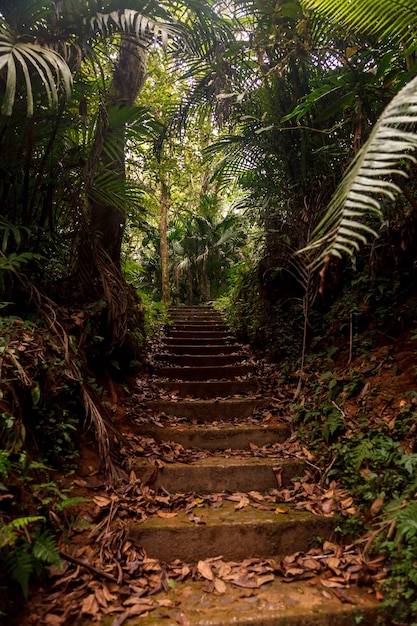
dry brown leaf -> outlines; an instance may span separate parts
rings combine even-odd
[[[176,621],[179,625],[180,626],[191,626],[191,622],[190,621],[183,611],[182,611],[176,615]]]
[[[245,496],[243,496],[235,507],[234,506],[235,510],[239,510],[249,505],[250,503],[249,499]]]
[[[285,568],[284,573],[285,571],[285,576],[296,577],[301,575],[304,574],[305,570],[303,568],[291,567],[287,567],[289,568]]]
[[[375,499],[371,506],[369,511],[372,518],[376,516],[380,511],[384,503],[384,498],[380,497]]]
[[[178,605],[179,603],[167,598],[158,600],[158,604],[160,607],[173,608],[173,607]]]
[[[168,519],[176,517],[178,514],[178,512],[175,512],[171,511],[167,512],[160,510],[157,511],[157,516],[161,518]]]
[[[81,614],[96,615],[99,611],[99,606],[94,592],[86,597],[84,599],[81,606]]]
[[[257,577],[257,583],[261,586],[267,583],[272,582],[274,581],[275,577],[273,573],[269,573],[267,574],[261,575]]]
[[[124,606],[130,606],[137,605],[139,604],[148,606],[148,608],[153,605],[153,600],[148,598],[145,598],[133,595],[125,600],[123,603]]]
[[[105,595],[102,589],[101,588],[97,588],[94,593],[98,603],[100,606],[106,608],[107,606],[107,600]]]
[[[319,562],[315,559],[308,557],[306,557],[302,562],[304,568],[314,571],[319,571],[321,570],[321,566]]]
[[[227,588],[227,587],[224,581],[218,578],[215,578],[214,582],[214,586],[215,590],[218,594],[223,594],[226,592]]]
[[[282,487],[283,481],[282,477],[282,473],[283,469],[282,466],[277,466],[272,468],[277,482],[278,487]]]
[[[337,588],[341,589],[346,587],[346,583],[330,579],[321,579],[320,581],[323,586],[329,588],[333,588],[331,589]]]
[[[197,565],[198,572],[206,579],[211,581],[214,580],[214,575],[211,568],[209,564],[205,561],[200,560]]]
[[[341,562],[339,558],[335,557],[330,557],[325,560],[327,567],[329,567],[335,574],[339,575],[341,570],[340,571]]]
[[[55,614],[51,613],[49,613],[45,615],[43,619],[45,624],[48,626],[60,626],[64,623],[65,619],[63,616],[59,616]]]
[[[249,578],[245,575],[240,575],[236,577],[235,577],[230,581],[233,585],[247,589],[252,589],[259,588],[260,585],[258,583],[255,579],[251,578],[252,579]]]
[[[136,604],[131,606],[130,606],[127,611],[129,617],[143,615],[147,615],[150,611],[154,610],[155,607],[153,607],[148,604]]]
[[[274,510],[274,513],[277,514],[288,514],[288,510],[280,507],[276,507]]]
[[[105,496],[96,495],[98,496],[94,496],[93,501],[95,504],[101,508],[104,508],[111,505],[113,499]]]
[[[358,604],[346,590],[334,588],[333,591],[334,595],[343,603],[355,605]]]
[[[125,612],[115,618],[112,623],[111,626],[122,626],[129,617],[129,613]]]

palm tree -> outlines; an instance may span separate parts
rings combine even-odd
[[[369,224],[371,217],[383,218],[386,203],[381,200],[393,200],[403,187],[401,180],[416,161],[413,154],[417,148],[417,77],[406,83],[384,110],[374,127],[366,143],[356,156],[330,202],[327,212],[313,233],[313,239],[307,249],[322,247],[322,252],[318,261],[329,255],[341,256],[342,252],[351,255],[363,244],[367,243],[369,236],[377,237],[377,233]],[[372,32],[384,39],[401,41],[412,76],[416,69],[414,62],[417,45],[417,10],[414,0],[383,0],[377,3],[367,0],[353,4],[347,0],[301,0],[305,6],[327,15],[332,20],[336,20],[355,30]]]

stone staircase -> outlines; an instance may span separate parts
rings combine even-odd
[[[255,367],[241,346],[235,340],[219,314],[210,307],[172,307],[163,342],[163,349],[155,358],[157,365],[152,387],[161,398],[147,402],[147,411],[166,416],[164,428],[152,422],[140,426],[140,433],[159,442],[176,442],[185,447],[207,451],[207,456],[188,463],[166,463],[158,469],[152,488],[161,488],[171,493],[215,494],[219,492],[238,493],[243,497],[249,492],[269,494],[278,488],[291,487],[291,478],[304,475],[304,462],[296,459],[257,456],[256,448],[285,441],[291,434],[288,423],[276,423],[270,426],[252,418],[254,411],[268,405],[271,399],[263,396]],[[186,510],[169,519],[153,516],[130,527],[130,538],[145,549],[149,557],[169,562],[177,559],[194,567],[203,560],[221,556],[224,561],[241,562],[259,558],[279,561],[288,555],[311,548],[315,541],[334,539],[333,518],[316,516],[306,511],[281,503],[258,508],[248,506],[236,507],[236,501],[223,499],[222,506],[209,506],[206,499],[193,511],[199,523],[190,522],[190,511]],[[349,588],[349,600],[344,602],[312,580],[287,583],[277,577],[260,589],[248,591],[231,585],[224,594],[205,593],[203,583],[184,582],[167,591],[165,601],[147,616],[129,620],[128,624],[177,624],[197,626],[298,625],[320,626],[338,624],[375,624],[378,608],[374,599],[364,590]],[[136,475],[143,478],[150,469],[145,460],[134,467]]]

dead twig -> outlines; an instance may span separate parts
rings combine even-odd
[[[83,567],[92,573],[111,582],[118,583],[118,579],[115,577],[91,565],[87,562],[81,559],[76,558],[61,551],[59,552],[60,557],[65,560],[76,565]]]

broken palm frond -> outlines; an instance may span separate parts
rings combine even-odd
[[[87,417],[92,421],[99,449],[101,461],[106,472],[109,482],[114,483],[121,479],[123,472],[115,468],[111,458],[109,437],[105,419],[105,409],[95,397],[94,392],[85,380],[79,363],[72,346],[72,339],[65,330],[64,323],[60,318],[55,305],[46,295],[42,293],[20,272],[15,267],[13,271],[16,278],[21,284],[25,292],[34,303],[49,335],[49,341],[56,352],[63,357],[65,365],[65,376],[79,385]],[[10,355],[11,360],[16,368],[17,374],[26,386],[32,386],[31,378],[20,364],[18,359],[14,352],[15,347],[11,346]],[[21,342],[17,347],[18,355],[22,350],[26,351],[26,346]],[[37,348],[37,359],[42,361],[41,347]]]

